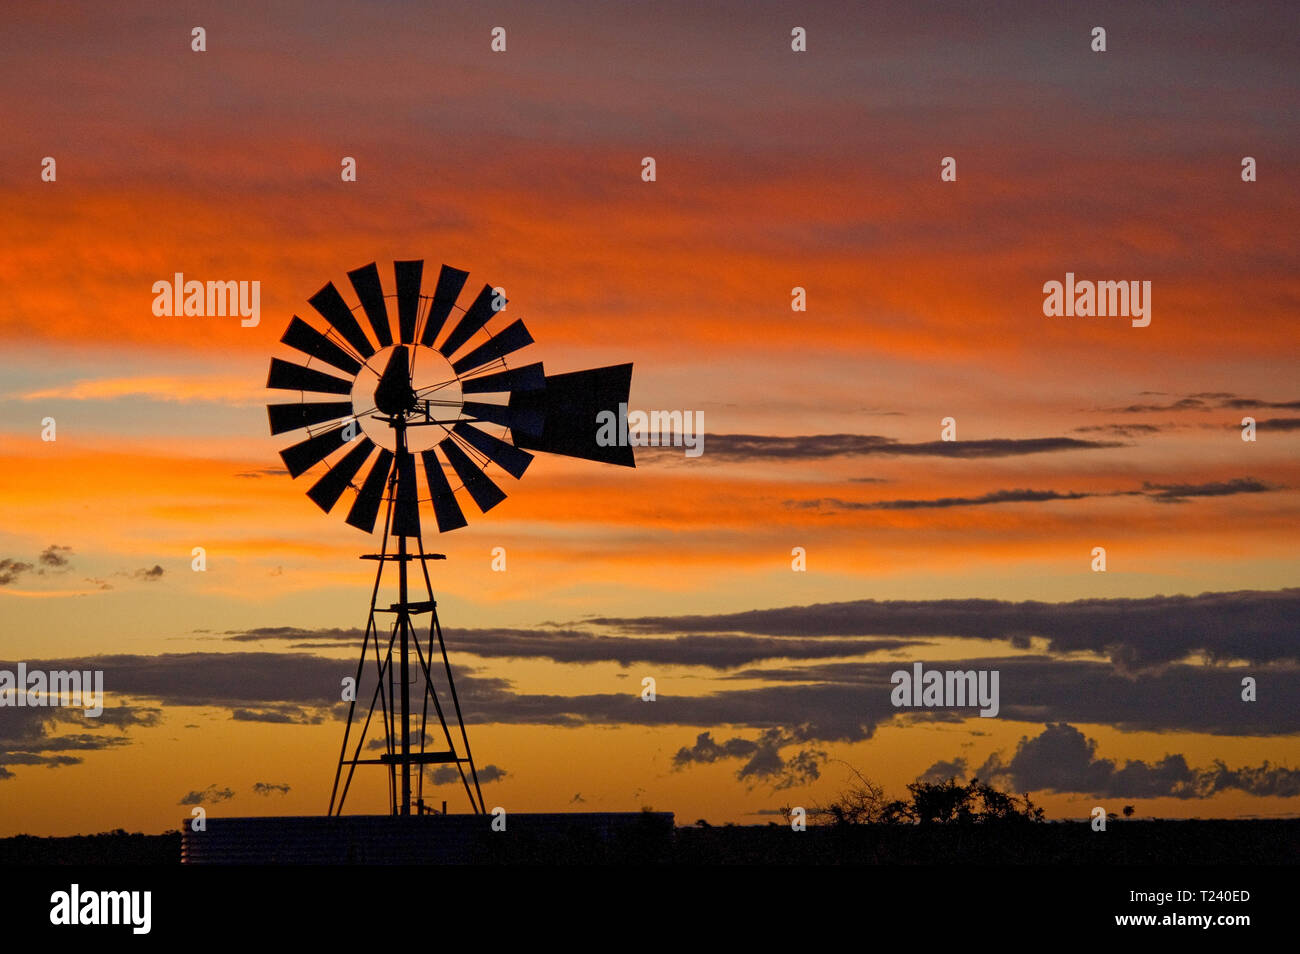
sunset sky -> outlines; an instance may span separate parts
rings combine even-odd
[[[290,480],[277,453],[297,437],[268,435],[266,368],[292,315],[322,324],[306,300],[330,280],[356,305],[346,272],[374,260],[390,293],[393,259],[425,259],[425,293],[442,262],[503,288],[537,341],[518,356],[554,373],[632,361],[632,408],[703,411],[704,454],[640,447],[636,470],[542,455],[488,515],[461,498],[471,525],[425,542],[443,554],[433,579],[479,767],[497,767],[484,798],[511,811],[675,811],[679,823],[766,823],[780,806],[824,804],[861,772],[898,794],[918,775],[986,777],[1068,819],[1134,804],[1140,816],[1280,816],[1300,811],[1300,463],[1297,75],[1287,4],[495,3],[56,5],[8,5],[0,38],[4,136],[0,143],[0,667],[104,669],[109,706],[97,721],[68,710],[0,708],[0,835],[174,829],[199,800],[213,815],[323,814],[344,724],[335,702],[361,645],[377,543],[304,496],[318,472]],[[919,661],[931,668],[1000,670],[1000,714],[893,709],[889,674]],[[1043,284],[1077,278],[1152,282],[1152,320],[1044,317]],[[153,315],[154,282],[185,278],[261,282],[261,320]],[[378,774],[349,799],[354,812],[385,809]],[[427,790],[463,810],[463,794],[448,784]],[[1241,701],[1242,677],[1258,680],[1258,702]],[[806,28],[807,52],[791,51],[792,28]],[[342,158],[356,159],[357,182],[340,180]],[[489,49],[494,26],[506,28],[507,51]],[[1093,547],[1106,548],[1107,572],[1092,572]],[[939,180],[945,156],[956,158],[956,182]],[[806,288],[807,312],[791,311],[794,287]],[[940,440],[943,418],[955,418],[957,442]]]

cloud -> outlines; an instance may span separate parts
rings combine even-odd
[[[156,564],[151,568],[143,568],[135,570],[130,574],[132,578],[145,581],[152,582],[161,579],[165,571],[160,565]]]
[[[724,614],[590,619],[587,624],[634,633],[660,634],[727,633],[785,637],[884,636],[902,638],[943,636],[986,640],[1045,639],[1052,653],[1086,652],[1107,656],[1123,668],[1138,670],[1201,654],[1218,661],[1243,660],[1258,663],[1283,660],[1300,661],[1300,643],[1294,638],[1295,620],[1300,618],[1300,588],[1271,591],[1242,591],[1121,599],[1090,599],[1059,603],[973,599],[914,601],[865,600],[754,610]]]
[[[906,499],[864,502],[827,498],[804,501],[787,501],[788,506],[819,509],[823,507],[855,511],[937,509],[1011,503],[1036,503],[1101,497],[1142,496],[1160,503],[1182,503],[1193,497],[1212,497],[1273,491],[1285,488],[1251,478],[1237,478],[1232,480],[1193,484],[1160,484],[1145,482],[1140,490],[1088,492],[1019,489],[994,491],[975,497],[949,497],[933,499]]]
[[[761,661],[788,658],[829,658],[891,651],[925,644],[917,640],[885,639],[781,639],[746,636],[682,636],[671,638],[603,636],[571,629],[509,629],[505,628],[461,629],[444,629],[446,639],[457,651],[488,658],[543,658],[563,663],[580,664],[614,662],[624,666],[640,663],[689,666],[693,665],[724,669]],[[234,641],[289,641],[300,647],[327,645],[335,641],[360,645],[364,632],[359,629],[324,628],[315,631],[290,627],[269,627],[231,632],[226,635]]]
[[[832,434],[784,437],[736,434],[720,434],[708,436],[707,451],[710,458],[731,461],[764,460],[804,460],[856,456],[927,456],[969,458],[993,458],[1065,451],[1099,449],[1127,446],[1118,442],[1085,440],[1063,437],[1020,439],[996,439],[903,443],[896,439],[877,435]]]
[[[801,742],[798,736],[778,728],[763,731],[755,740],[735,737],[718,744],[708,731],[699,734],[693,746],[680,748],[673,758],[673,767],[679,770],[694,764],[711,764],[720,760],[737,759],[745,760],[736,773],[737,780],[760,780],[771,783],[774,790],[782,790],[817,780],[820,776],[820,764],[828,757],[824,751],[815,749],[802,749],[788,759],[781,756],[781,749]]]
[[[230,719],[237,721],[308,725],[319,724],[324,721],[324,716],[319,711],[309,711],[297,706],[291,705],[256,709],[237,708],[232,711]]]
[[[1073,433],[1104,433],[1130,439],[1134,437],[1156,434],[1164,430],[1160,426],[1144,423],[1120,424],[1113,424],[1083,426],[1074,428]]]
[[[41,552],[37,561],[44,567],[55,569],[63,569],[69,565],[68,555],[72,553],[71,547],[65,546],[51,545]]]
[[[1172,402],[1163,404],[1139,403],[1101,410],[1114,413],[1138,413],[1192,411],[1205,411],[1221,409],[1300,409],[1300,401],[1266,401],[1254,398],[1245,398],[1229,392],[1202,392],[1185,396]]]
[[[251,787],[255,795],[268,796],[275,793],[282,795],[287,794],[291,789],[290,785],[286,783],[279,783],[257,782]]]
[[[1261,430],[1290,432],[1291,431],[1300,430],[1300,418],[1275,418],[1257,422],[1257,429]],[[1236,428],[1238,425],[1234,424],[1230,427]]]
[[[39,575],[43,575],[48,571],[66,571],[70,562],[68,556],[73,552],[70,546],[50,545],[37,556],[37,565],[9,558],[0,560],[0,586],[8,585],[18,580],[21,576],[34,570]]]
[[[454,765],[442,765],[430,771],[428,777],[433,784],[438,785],[457,783],[461,781],[461,773]],[[489,764],[476,770],[477,778],[480,784],[487,784],[499,781],[509,775],[507,771],[493,764]],[[466,776],[469,777],[469,773],[466,769]]]
[[[1272,766],[1267,760],[1259,766],[1231,770],[1219,759],[1206,769],[1191,768],[1182,754],[1168,754],[1156,762],[1133,760],[1120,763],[1096,756],[1097,743],[1068,723],[1048,723],[1039,737],[1022,737],[1011,759],[1005,763],[996,752],[974,774],[983,779],[1009,784],[1017,791],[1076,792],[1101,797],[1202,799],[1229,790],[1238,790],[1251,795],[1285,797],[1300,796],[1300,770]]]
[[[7,558],[0,561],[0,587],[16,581],[21,575],[34,569],[32,564]]]
[[[1239,478],[1234,480],[1196,484],[1157,484],[1144,482],[1143,488],[1147,496],[1162,503],[1174,503],[1183,502],[1192,497],[1211,497],[1250,493],[1260,493],[1283,489],[1282,487],[1250,478]]]
[[[233,798],[236,794],[234,790],[229,788],[218,789],[215,783],[203,790],[187,792],[177,803],[183,805],[200,805],[204,803],[216,803]]]
[[[675,696],[671,704],[644,705],[637,693],[625,691],[573,695],[518,691],[505,679],[480,674],[471,666],[457,667],[456,681],[462,710],[469,724],[538,725],[557,727],[634,725],[688,727],[696,731],[729,725],[754,764],[746,774],[765,776],[775,760],[735,729],[781,732],[766,738],[779,751],[786,745],[865,740],[881,725],[976,719],[969,710],[909,710],[891,706],[891,676],[900,662],[824,662],[744,670],[722,677],[722,688],[694,695]],[[1237,736],[1275,736],[1300,733],[1300,666],[1257,666],[1249,671],[1258,680],[1261,702],[1247,705],[1240,701],[1242,669],[1174,663],[1134,676],[1109,663],[1038,655],[944,660],[947,669],[997,669],[1000,673],[1000,719],[1040,724],[1046,721],[1113,725],[1123,731],[1184,731]],[[221,706],[230,709],[272,710],[290,704],[313,710],[325,719],[344,717],[337,704],[339,679],[354,672],[350,662],[297,653],[199,653],[141,657],[103,657],[85,663],[105,670],[105,681],[120,694],[162,699],[168,705]],[[369,698],[363,684],[357,697]]]
[[[61,707],[40,708],[0,706],[0,781],[14,776],[4,765],[42,765],[48,767],[59,767],[81,763],[81,758],[57,753],[105,750],[131,744],[124,731],[130,726],[155,726],[161,719],[160,709],[117,705],[106,709],[98,718],[86,717],[80,709]],[[106,732],[110,728],[118,729],[117,733]]]
[[[895,510],[934,509],[1020,502],[1039,502],[1081,499],[1104,495],[1084,492],[1061,492],[1046,490],[1013,489],[995,491],[975,497],[952,497],[932,499],[906,499],[869,502],[847,501],[836,498],[823,498],[809,501],[791,502],[800,507],[819,508],[824,506],[842,510]]]

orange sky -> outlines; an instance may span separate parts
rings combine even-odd
[[[355,305],[345,272],[376,260],[390,295],[393,259],[424,258],[426,294],[440,262],[470,271],[465,299],[484,282],[501,285],[537,340],[513,362],[544,361],[549,373],[633,361],[632,406],[704,411],[704,456],[642,448],[636,471],[541,456],[493,512],[427,544],[448,556],[434,579],[447,629],[586,627],[585,619],[703,615],[860,600],[1116,600],[1295,587],[1298,308],[1295,78],[1269,18],[1248,7],[1206,25],[1175,10],[1046,11],[1033,3],[989,19],[954,10],[884,13],[840,8],[607,12],[563,5],[401,10],[380,18],[326,4],[298,10],[64,11],[20,3],[2,39],[7,138],[0,145],[0,290],[0,561],[0,660],[84,659],[126,653],[320,652],[227,638],[258,627],[363,627],[372,567],[356,558],[377,544],[305,499],[316,473],[290,481],[276,453],[296,438],[267,435],[265,370],[292,315],[322,324],[306,300],[329,280]],[[703,733],[755,742],[766,727],[728,702],[738,686],[770,691],[786,677],[689,662],[625,665],[475,655],[451,649],[474,677],[504,679],[518,697],[636,695],[643,675],[655,675],[664,698],[719,696],[719,721],[584,715],[580,728],[499,717],[472,727],[476,757],[507,772],[486,797],[522,810],[659,808],[692,820],[763,822],[760,810],[832,797],[854,764],[896,791],[932,766],[962,756],[970,769],[1067,719],[1117,764],[1181,754],[1193,769],[1297,766],[1293,654],[1223,661],[1291,688],[1261,695],[1257,722],[1220,732],[1153,716],[1147,726],[1044,709],[1042,716],[921,723],[899,715],[863,739],[812,735],[778,751],[819,750],[820,777],[743,776],[734,757],[696,765],[674,759]],[[85,752],[56,746],[78,727],[0,721],[0,834],[168,828],[186,813],[181,796],[213,785],[240,793],[209,810],[241,814],[323,811],[342,723],[308,692],[304,724],[239,719],[234,697],[199,704],[140,691],[114,701],[159,717],[99,730]],[[1069,790],[1036,794],[1053,817],[1083,816],[1099,797],[1162,815],[1291,814],[1297,799],[1229,787],[1201,799]],[[1042,285],[1070,270],[1080,278],[1152,281],[1153,321],[1044,318]],[[261,321],[152,315],[153,282],[185,277],[261,282]],[[838,663],[1004,657],[1011,646],[937,630],[930,645],[836,657]],[[928,448],[951,415],[960,442],[1056,440],[1050,448],[959,456]],[[877,435],[887,446],[825,451],[824,435]],[[1105,56],[1087,49],[1092,17],[1104,15],[1113,44]],[[734,434],[808,441],[739,450]],[[1065,499],[982,501],[1015,490],[1053,493]],[[796,20],[810,32],[806,55],[788,49]],[[506,54],[488,50],[497,19],[510,33]],[[250,795],[256,781],[291,785],[286,796]],[[797,652],[760,670],[822,663]],[[66,565],[40,562],[49,546],[71,547]],[[957,182],[939,181],[941,157],[957,157]],[[324,654],[343,666],[358,646],[342,642]],[[1107,573],[1089,571],[1094,546],[1108,548]],[[816,714],[790,710],[778,720],[792,731]],[[207,28],[207,52],[189,50],[194,24]],[[1258,182],[1240,181],[1245,155],[1258,158]],[[340,181],[342,157],[357,159],[357,182]],[[1259,420],[1258,441],[1240,440],[1245,415]],[[807,290],[808,311],[791,311],[793,287]],[[206,548],[207,571],[190,571],[194,546]],[[656,158],[657,181],[641,180],[642,157]],[[807,572],[791,570],[792,548],[807,550]],[[56,158],[57,181],[41,181],[44,156]],[[492,548],[505,547],[508,570],[491,569]],[[57,420],[57,441],[40,440],[45,417]]]

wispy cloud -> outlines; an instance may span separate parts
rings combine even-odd
[[[796,436],[773,436],[734,434],[717,434],[708,436],[707,451],[709,458],[733,461],[756,460],[800,460],[862,456],[925,456],[959,458],[995,458],[1070,451],[1104,449],[1125,446],[1122,442],[1086,440],[1064,437],[1018,439],[1002,438],[992,439],[906,443],[894,438],[877,435],[835,434]]]
[[[1238,478],[1232,480],[1190,484],[1164,484],[1145,482],[1140,490],[1125,490],[1090,492],[1021,489],[999,490],[976,496],[874,501],[854,501],[837,498],[821,498],[799,501],[788,501],[787,506],[810,509],[857,511],[938,509],[981,506],[1011,503],[1041,503],[1103,497],[1132,496],[1144,497],[1160,503],[1182,503],[1197,497],[1217,497],[1268,492],[1286,488],[1251,478]]]
[[[172,402],[209,402],[239,406],[249,406],[266,403],[264,390],[257,381],[238,376],[197,375],[147,375],[107,378],[87,378],[59,386],[9,393],[3,397],[25,401],[105,401],[126,398],[147,398],[152,400]]]

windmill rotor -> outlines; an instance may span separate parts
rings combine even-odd
[[[483,513],[502,502],[508,494],[489,473],[492,465],[517,481],[539,451],[635,467],[631,446],[602,447],[595,442],[597,414],[626,402],[630,388],[631,364],[549,376],[540,361],[511,368],[508,360],[535,341],[523,320],[514,320],[493,333],[489,328],[504,303],[488,283],[462,308],[459,304],[470,273],[442,264],[431,294],[423,294],[423,260],[394,261],[392,291],[386,294],[378,265],[373,262],[346,273],[358,304],[351,307],[332,281],[308,299],[323,327],[294,315],[280,341],[298,353],[295,361],[272,358],[266,387],[299,394],[299,401],[268,404],[271,433],[307,432],[280,454],[293,479],[325,465],[306,494],[328,514],[349,491],[356,492],[345,521],[367,533],[374,530],[389,477],[396,471],[401,535],[419,535],[419,511],[431,511],[440,533],[467,525],[460,500],[467,498]],[[403,463],[395,431],[419,426],[439,431],[429,438],[409,437],[408,454],[421,460]]]

